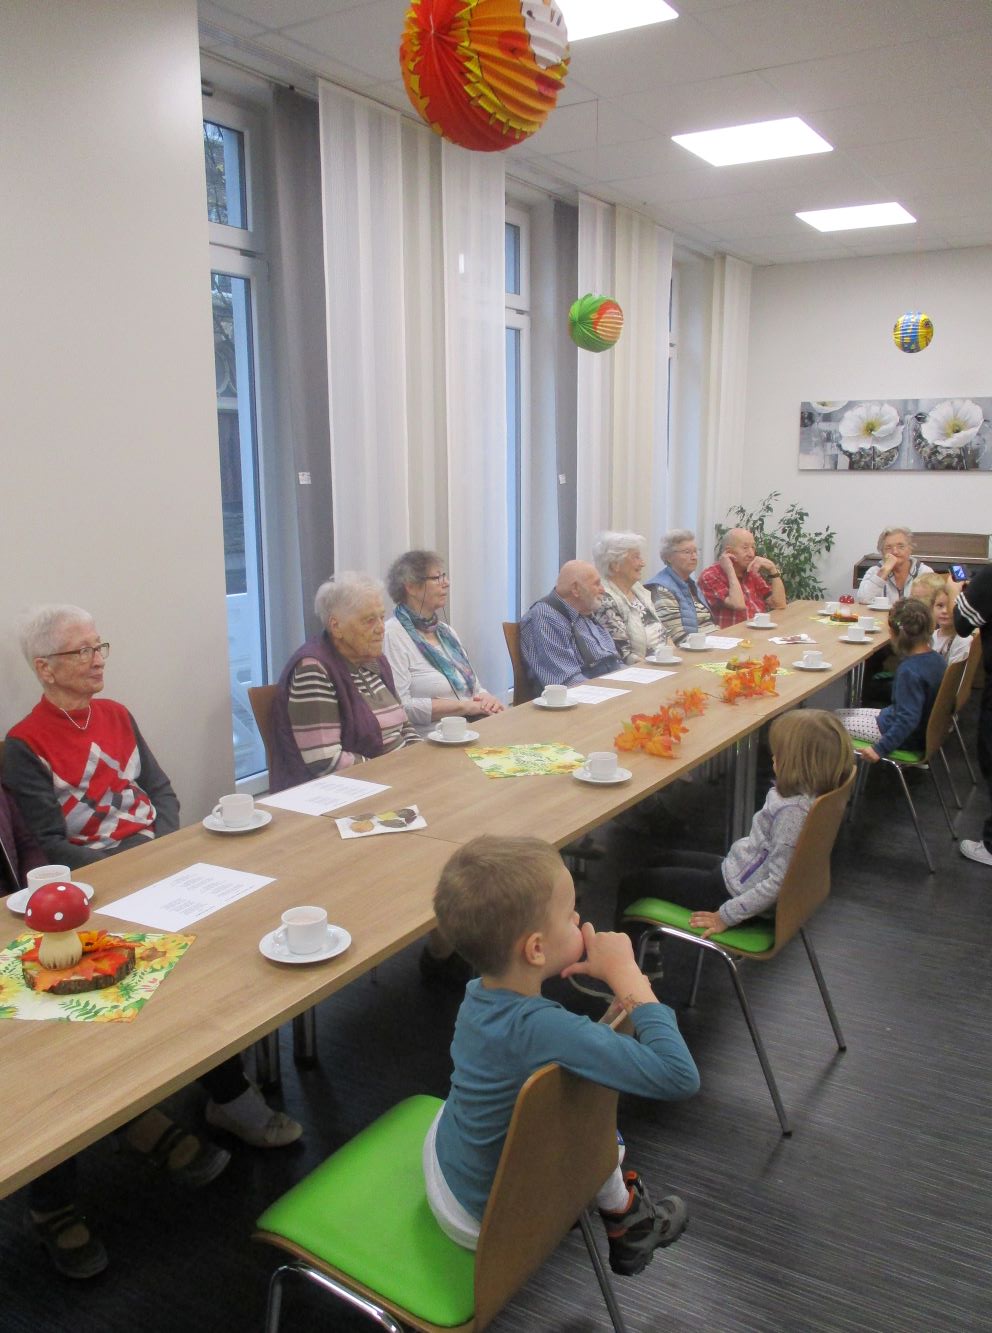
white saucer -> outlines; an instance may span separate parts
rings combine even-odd
[[[889,612],[891,609],[891,605],[887,600],[881,601],[874,601],[867,604],[867,609],[872,611],[883,612]]]
[[[645,659],[649,664],[662,667],[679,665],[683,661],[679,656],[674,656],[665,660],[659,659],[654,656],[650,656]]]
[[[450,745],[462,745],[477,740],[480,733],[469,729],[460,737],[456,739],[448,738],[444,737],[439,730],[428,733],[427,739],[439,744]]]
[[[766,624],[758,624],[752,620],[749,620],[745,622],[746,627],[754,629],[769,629],[778,627],[778,622],[771,621]]]
[[[579,781],[595,785],[616,785],[628,781],[632,776],[632,771],[618,767],[615,776],[606,779],[593,777],[588,771],[586,767],[582,767],[572,771],[572,777]]]
[[[863,645],[867,640],[860,640],[852,639],[848,634],[838,636],[838,641],[855,644],[856,645]],[[877,633],[877,631],[871,631],[871,633]],[[865,634],[869,633],[867,630]]]
[[[579,702],[569,699],[565,704],[551,704],[547,702],[541,697],[537,697],[532,701],[535,706],[553,710],[564,710],[577,707]]]
[[[271,822],[272,816],[271,812],[255,808],[251,821],[247,825],[233,827],[226,824],[212,814],[205,817],[202,821],[203,826],[212,832],[224,834],[241,834],[257,830]]]
[[[792,664],[795,669],[816,672],[824,671],[832,669],[832,664],[825,662],[818,665],[809,665],[805,664],[801,661],[796,661]]]
[[[267,958],[273,961],[291,964],[306,964],[326,961],[345,951],[350,945],[352,941],[350,933],[341,927],[328,924],[327,929],[327,941],[324,949],[308,954],[294,954],[286,946],[275,941],[276,930],[267,933],[259,943],[259,950]]]
[[[34,890],[24,888],[6,897],[5,902],[9,910],[18,915],[23,915],[29,900]],[[83,890],[88,900],[92,900],[95,890],[88,884],[70,879],[68,882]]]
[[[710,651],[714,651],[714,650],[705,645],[701,647],[694,647],[684,642],[680,647],[682,651],[699,652]]]

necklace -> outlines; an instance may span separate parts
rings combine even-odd
[[[84,732],[88,729],[91,717],[92,706],[88,704],[85,722],[81,725],[75,720],[67,710],[60,708],[64,715],[77,730]]]

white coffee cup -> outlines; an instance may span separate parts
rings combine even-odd
[[[867,632],[877,631],[878,626],[878,622],[876,618],[872,616],[861,616],[859,619],[860,626]]]
[[[840,604],[836,601],[829,601],[825,603],[825,611],[829,614],[834,614],[838,612]]]
[[[464,740],[468,727],[467,720],[463,715],[448,715],[440,719],[439,729],[443,739],[449,741]]]
[[[618,761],[615,751],[609,752],[592,752],[587,756],[586,765],[587,772],[595,780],[609,780],[617,775]]]
[[[302,906],[289,909],[282,914],[281,919],[283,924],[274,934],[275,943],[286,947],[291,953],[303,955],[315,953],[321,950],[326,943],[328,919],[326,910],[316,906]]]
[[[700,632],[693,632],[688,635],[685,642],[687,647],[691,649],[697,650],[706,649],[707,634]]]
[[[252,795],[247,793],[233,793],[221,797],[212,813],[214,818],[231,828],[245,827],[251,823],[254,815],[254,799]]]
[[[866,629],[862,621],[861,620],[848,626],[847,636],[851,641],[858,642],[865,642],[867,637],[866,633]]]
[[[877,610],[889,610],[889,602],[887,598],[883,597],[875,597],[870,604],[871,608]]]
[[[817,668],[823,665],[823,653],[819,650],[808,650],[803,653],[802,662],[803,666],[807,668]]]
[[[45,885],[58,882],[71,882],[71,869],[66,865],[52,864],[39,867],[27,872],[26,881],[26,887],[32,892]]]
[[[756,627],[771,627],[771,614],[767,612],[757,612],[752,619],[752,624]]]
[[[669,641],[658,644],[653,655],[653,660],[658,663],[664,663],[673,661],[675,657],[674,647]]]
[[[568,692],[567,687],[563,684],[550,684],[544,687],[542,694],[542,698],[545,704],[554,707],[561,707],[568,703]]]

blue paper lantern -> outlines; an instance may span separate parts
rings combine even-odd
[[[933,339],[934,328],[930,317],[922,311],[909,311],[898,319],[893,328],[893,340],[900,350],[909,353],[914,353],[925,349]]]

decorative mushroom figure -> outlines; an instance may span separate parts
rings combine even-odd
[[[41,934],[38,959],[42,967],[53,970],[74,967],[82,958],[83,946],[77,930],[88,921],[90,913],[89,902],[83,890],[73,883],[53,882],[37,889],[30,897],[25,912],[25,922]]]

